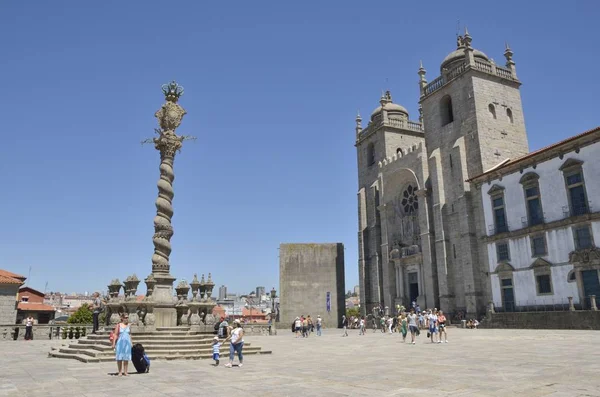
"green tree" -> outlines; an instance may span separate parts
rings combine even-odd
[[[357,317],[361,316],[360,315],[360,311],[358,307],[353,307],[351,308],[347,308],[346,311],[346,317],[349,318],[352,316]]]
[[[91,308],[87,304],[83,304],[79,309],[68,318],[67,322],[70,324],[92,324],[93,320],[93,314]]]

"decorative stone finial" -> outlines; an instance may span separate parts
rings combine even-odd
[[[381,106],[383,106],[388,103],[392,103],[392,99],[391,92],[388,90],[386,90],[382,95],[380,102]]]
[[[508,63],[512,61],[513,52],[509,46],[509,44],[507,43],[505,43],[505,50],[504,55]]]
[[[162,86],[162,90],[165,96],[165,100],[176,103],[180,97],[181,96],[182,96],[184,92],[184,88],[178,84],[174,81],[170,82],[172,83],[164,84]]]
[[[508,67],[511,71],[513,79],[517,79],[517,76],[515,63],[513,59],[513,52],[510,47],[508,43],[506,41],[505,46],[505,50],[504,55],[506,59],[506,67]]]
[[[467,27],[465,25],[465,33],[463,37],[463,43],[466,48],[471,48],[472,37],[471,36],[468,31]]]
[[[420,80],[425,80],[426,70],[423,65],[422,61],[420,61],[420,66],[418,70],[418,75],[420,76]]]

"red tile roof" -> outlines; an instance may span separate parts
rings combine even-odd
[[[242,316],[255,317],[266,317],[266,314],[261,312],[261,310],[259,309],[249,309],[244,307],[242,310]]]
[[[20,280],[12,277],[5,276],[1,274],[0,275],[0,284],[12,284],[19,285],[23,284],[23,281]]]
[[[13,282],[8,279],[13,279],[22,284],[26,279],[26,277],[17,274],[1,269],[0,270],[0,283],[9,284],[15,284],[14,280]]]
[[[577,140],[600,132],[600,126],[599,126],[579,134],[545,147],[529,153],[520,157],[506,161],[500,165],[494,168],[484,172],[467,180],[467,182],[470,182],[480,178],[485,175],[492,173],[495,173],[502,170],[507,167],[512,166],[516,164],[521,163],[528,159],[542,154],[552,149],[558,148],[564,145],[565,146],[572,142]]]
[[[25,311],[50,311],[54,312],[56,310],[51,306],[39,303],[18,302],[18,310]]]

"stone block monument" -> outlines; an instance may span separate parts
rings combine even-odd
[[[341,318],[345,311],[345,298],[344,247],[342,243],[331,243],[329,244],[281,244],[279,253],[280,259],[280,310],[281,328],[285,328],[289,323],[290,327],[296,316],[309,315],[314,318],[322,316],[324,328],[335,328],[341,326]]]

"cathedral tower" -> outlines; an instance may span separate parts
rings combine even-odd
[[[425,136],[431,183],[432,217],[434,225],[436,261],[440,304],[443,309],[451,312],[464,311],[469,314],[484,311],[487,286],[480,265],[477,240],[484,223],[476,219],[475,202],[466,180],[494,167],[507,159],[524,155],[529,152],[519,88],[521,84],[517,77],[512,51],[507,44],[505,49],[506,67],[501,67],[482,52],[472,47],[472,38],[465,28],[465,35],[457,37],[457,48],[442,61],[439,77],[428,83],[425,78],[426,72],[422,65],[419,70],[420,102],[423,109]]]
[[[424,137],[422,123],[410,121],[408,111],[400,105],[393,103],[391,93],[387,90],[380,99],[380,106],[373,111],[366,128],[362,129],[362,119],[359,114],[356,119],[356,141],[359,185],[358,190],[359,240],[359,275],[361,308],[364,314],[369,313],[375,307],[392,306],[397,295],[394,284],[394,271],[392,262],[388,258],[391,248],[388,242],[387,221],[384,213],[385,201],[381,167],[382,163],[387,163],[390,158],[398,159],[408,152],[423,147]],[[413,186],[418,186],[418,181],[414,180]],[[416,157],[416,152],[412,157]]]

